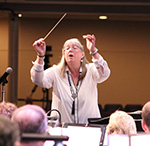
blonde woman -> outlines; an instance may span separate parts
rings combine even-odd
[[[128,115],[126,112],[122,111],[117,111],[113,113],[112,113],[109,120],[109,123],[106,128],[106,133],[109,134],[127,134],[125,135],[136,134],[137,132],[136,125],[134,120],[132,116]]]
[[[37,58],[31,70],[31,78],[33,82],[39,86],[46,88],[50,88],[53,87],[52,100],[52,109],[57,109],[61,114],[61,122],[70,123],[88,123],[88,118],[93,117],[100,117],[100,114],[98,106],[98,100],[97,83],[100,83],[106,80],[110,75],[110,70],[106,62],[103,58],[98,52],[98,50],[95,46],[95,41],[96,39],[94,35],[84,35],[83,37],[86,41],[87,48],[92,57],[92,63],[87,63],[84,49],[82,45],[78,39],[74,38],[67,40],[64,44],[62,50],[62,57],[60,63],[49,68],[44,71],[44,60],[46,48],[46,44],[44,40],[40,39],[34,42],[33,46],[37,53]]]

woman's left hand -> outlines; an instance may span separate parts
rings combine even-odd
[[[83,35],[83,38],[87,40],[86,41],[87,48],[90,52],[94,52],[95,50],[95,43],[96,39],[94,35],[88,35],[90,34],[86,35]]]

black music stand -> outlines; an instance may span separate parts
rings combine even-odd
[[[28,142],[43,141],[50,140],[55,142],[54,146],[56,146],[61,143],[63,145],[64,146],[62,143],[64,141],[68,141],[69,139],[69,137],[67,136],[59,136],[55,135],[57,136],[53,136],[46,134],[41,134],[27,133],[22,133],[21,137],[21,141],[24,142]]]

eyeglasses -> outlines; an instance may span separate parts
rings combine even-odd
[[[71,49],[77,51],[78,49],[82,50],[82,48],[80,48],[80,47],[76,45],[71,45],[73,46],[64,46],[64,50],[68,50]]]

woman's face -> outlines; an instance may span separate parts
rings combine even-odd
[[[69,41],[69,42],[65,44],[64,49],[64,56],[67,63],[67,64],[74,63],[80,63],[82,57],[83,59],[84,55],[84,51],[82,51],[78,43],[74,41]]]

